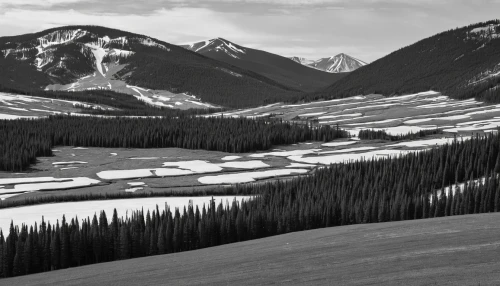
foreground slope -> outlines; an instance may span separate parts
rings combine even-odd
[[[0,38],[0,88],[15,88],[27,92],[38,89],[64,90],[73,91],[95,89],[109,89],[121,92],[131,93],[137,97],[155,102],[166,101],[171,94],[183,94],[195,96],[206,102],[230,107],[256,105],[271,101],[285,100],[297,92],[261,75],[205,57],[182,48],[153,38],[124,31],[94,26],[68,26],[43,31],[39,33]]]
[[[428,38],[394,52],[350,74],[322,91],[307,95],[305,99],[330,98],[335,98],[374,93],[393,95],[435,90],[456,98],[487,97],[489,92],[500,91],[496,86],[500,83],[498,77],[500,73],[500,21],[496,20],[484,23],[480,23],[444,32]]]
[[[398,222],[346,226],[299,232],[267,238],[188,252],[108,263],[2,280],[7,285],[152,285],[169,284],[173,285],[242,284],[248,285],[277,283],[314,285],[323,284],[352,285],[496,285],[500,283],[498,252],[500,229],[498,222],[500,214],[495,213]]]
[[[318,69],[314,69],[307,67],[288,58],[264,51],[241,46],[222,38],[218,38],[199,42],[181,46],[185,48],[211,58],[245,69],[258,73],[284,85],[297,89],[305,91],[314,91],[330,85],[346,75],[347,74],[331,74]]]

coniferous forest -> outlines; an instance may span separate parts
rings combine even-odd
[[[342,130],[325,126],[317,128],[277,121],[225,118],[174,117],[156,118],[89,118],[62,116],[55,116],[44,119],[30,120],[0,120],[0,170],[9,171],[17,171],[26,169],[32,164],[36,162],[36,157],[52,155],[51,148],[58,145],[68,146],[127,148],[159,148],[176,147],[190,149],[199,149],[237,153],[268,149],[274,145],[295,143],[309,140],[328,141],[338,138],[348,137],[348,133]]]
[[[413,140],[424,137],[430,135],[441,134],[442,130],[437,129],[425,130],[421,130],[417,132],[411,132],[406,134],[396,135],[389,135],[383,130],[364,129],[359,131],[358,137],[363,140],[372,140],[376,139],[393,141],[408,140]]]
[[[158,208],[153,213],[138,211],[125,219],[115,212],[111,214],[101,213],[91,218],[64,218],[56,223],[17,227],[11,226],[8,234],[0,233],[0,273],[3,278],[109,261],[185,251],[286,233],[317,228],[354,224],[420,219],[447,216],[493,212],[500,211],[500,180],[497,174],[500,170],[500,136],[496,134],[486,137],[477,137],[467,141],[460,141],[424,152],[420,152],[401,157],[334,165],[318,170],[313,174],[286,181],[278,181],[262,184],[234,186],[235,193],[245,191],[255,194],[255,199],[240,204],[235,201],[231,203],[213,202],[207,206],[177,210]],[[454,193],[445,191],[445,186],[465,181],[463,189],[458,188]]]

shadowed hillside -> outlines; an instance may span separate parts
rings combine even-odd
[[[446,95],[456,98],[462,99],[474,97],[490,97],[490,101],[494,97],[491,93],[499,83],[498,76],[500,72],[500,21],[496,20],[451,30],[438,34],[396,51],[362,68],[357,70],[325,89],[305,96],[304,99],[311,100],[322,98],[328,99],[375,93],[387,95],[396,95],[433,90],[439,91]],[[496,88],[496,95],[500,89]]]

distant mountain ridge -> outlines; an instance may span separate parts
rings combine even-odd
[[[248,48],[237,44],[223,38],[215,38],[213,39],[181,45],[185,49],[198,53],[210,58],[228,63],[234,66],[249,70],[262,75],[291,88],[309,92],[324,88],[346,75],[344,74],[335,74],[327,73],[318,69],[312,69],[285,57],[260,50]]]
[[[205,53],[214,51],[218,53],[219,52],[223,53],[233,58],[238,59],[247,53],[246,48],[240,46],[222,38],[216,38],[214,39],[208,40],[191,44],[192,45],[182,45],[182,47],[195,52],[203,54]]]
[[[313,60],[308,59],[299,57],[289,57],[294,61],[303,65],[327,72],[332,73],[351,72],[363,66],[367,65],[367,63],[343,53],[342,53],[335,56]]]
[[[500,102],[500,20],[494,20],[446,31],[435,35],[398,50],[358,70],[352,72],[347,76],[321,91],[310,93],[302,98],[306,100],[329,99],[375,93],[389,96],[421,92],[431,90],[439,91],[446,95],[458,99],[464,99],[474,97],[480,100]]]
[[[274,81],[260,74],[190,52],[183,48],[146,36],[98,26],[68,26],[51,29],[36,33],[9,37],[0,37],[0,87],[24,91],[40,89],[75,91],[99,89],[111,90],[131,94],[137,98],[156,105],[177,108],[182,105],[201,106],[199,100],[217,105],[231,107],[243,107],[264,104],[276,101],[282,101],[299,94],[298,90]],[[182,102],[177,100],[176,96],[182,96]]]

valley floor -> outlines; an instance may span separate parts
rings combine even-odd
[[[53,148],[54,157],[39,157],[36,164],[28,171],[20,173],[0,172],[0,199],[9,201],[48,196],[65,196],[69,194],[117,194],[125,192],[146,193],[163,193],[173,191],[185,193],[217,189],[216,186],[227,186],[239,183],[250,183],[291,178],[303,174],[312,173],[317,169],[334,163],[402,155],[412,152],[417,152],[452,142],[454,137],[444,134],[436,134],[414,140],[399,142],[380,140],[338,139],[331,142],[304,142],[297,144],[275,146],[272,150],[249,153],[230,153],[201,150],[190,150],[178,148],[134,149],[118,148],[91,148],[58,146]],[[469,139],[470,135],[458,138]]]
[[[498,252],[500,244],[500,213],[495,213],[420,220],[345,226],[299,232],[267,238],[194,251],[107,263],[1,280],[4,285],[185,285],[232,285],[281,284],[336,285],[500,285]]]

